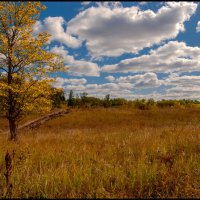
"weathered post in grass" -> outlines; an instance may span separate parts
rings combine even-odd
[[[6,181],[6,196],[10,198],[11,198],[12,194],[12,188],[13,186],[11,181],[12,167],[12,158],[8,151],[7,152],[5,156],[5,161],[6,171],[4,175],[5,175]]]

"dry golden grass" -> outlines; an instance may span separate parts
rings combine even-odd
[[[0,181],[0,197],[6,197],[6,182],[4,174],[6,169],[4,158],[8,149],[12,157],[12,166],[11,181],[13,185],[12,190],[12,197],[28,198],[33,197],[37,198],[41,197],[46,198],[140,198],[193,197],[200,198],[200,108],[175,109],[139,110],[127,108],[99,108],[90,110],[78,109],[63,117],[55,119],[44,124],[38,130],[24,130],[19,133],[19,142],[16,144],[8,141],[4,134],[0,136]],[[4,123],[2,119],[0,125]]]

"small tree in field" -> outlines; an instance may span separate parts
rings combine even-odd
[[[38,18],[41,11],[46,8],[39,2],[0,2],[0,91],[1,103],[9,123],[10,135],[10,139],[15,140],[17,139],[17,124],[25,112],[35,110],[41,112],[49,111],[51,107],[51,91],[50,83],[52,80],[49,76],[50,74],[59,70],[63,69],[63,62],[58,55],[52,53],[45,50],[45,46],[50,36],[48,33],[43,32],[33,36],[33,26]]]
[[[75,101],[74,97],[73,90],[70,90],[68,101],[68,106],[74,106]]]
[[[64,91],[63,89],[52,88],[53,91],[52,92],[51,101],[52,99],[52,104],[54,108],[61,108],[62,105],[67,103],[65,98]]]
[[[107,94],[104,99],[104,107],[108,107],[111,106],[110,95],[111,94]]]

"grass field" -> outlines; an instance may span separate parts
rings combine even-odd
[[[14,143],[7,141],[7,136],[0,134],[0,198],[6,197],[6,181],[4,173],[6,172],[5,157],[7,151],[11,154],[12,160],[12,167],[10,170],[10,181],[12,185],[10,196],[14,198],[86,198],[160,198],[168,197],[173,198],[179,197],[186,198],[200,198],[200,108],[140,110],[128,108],[97,108],[95,109],[74,109],[69,115],[49,121],[35,130],[23,130],[19,132],[19,143]],[[6,130],[7,126],[5,119],[0,119],[0,129]]]

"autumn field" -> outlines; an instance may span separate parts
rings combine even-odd
[[[200,108],[168,108],[162,109],[142,110],[123,107],[114,108],[73,109],[71,113],[65,116],[57,118],[47,122],[34,130],[21,130],[19,133],[19,139],[18,143],[9,141],[6,135],[0,133],[0,198],[6,197],[19,198],[168,198],[166,197],[174,198],[178,197],[187,198],[200,198]],[[8,173],[11,185],[9,194],[6,187],[6,174],[8,170],[6,166],[5,158],[6,152],[9,152],[12,162]],[[6,130],[7,126],[5,119],[0,118],[0,130]],[[27,120],[38,116],[27,116]]]

